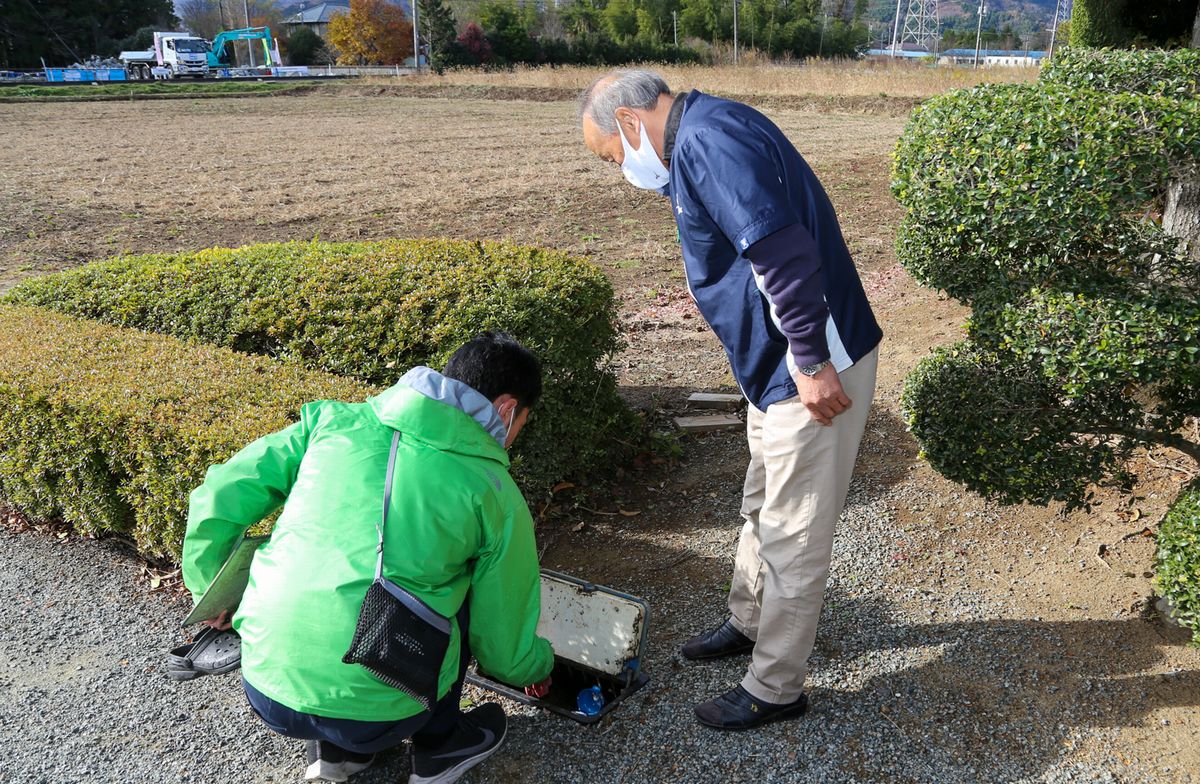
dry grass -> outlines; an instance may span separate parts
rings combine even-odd
[[[794,65],[720,66],[647,66],[659,71],[673,88],[694,88],[718,94],[750,96],[890,96],[919,98],[930,97],[952,89],[997,82],[1008,83],[1034,81],[1037,77],[1037,68],[984,68],[934,67],[908,63],[829,61],[812,61]],[[581,89],[609,69],[586,67],[542,67],[500,71],[461,70],[441,75],[426,75],[406,78],[405,84],[523,88]]]
[[[154,102],[18,104],[1,111],[0,186],[0,286],[32,273],[116,254],[319,237],[326,240],[411,236],[445,236],[541,244],[588,256],[609,271],[624,302],[633,346],[620,368],[625,383],[709,386],[728,382],[723,352],[693,314],[679,329],[662,329],[656,314],[684,293],[678,246],[670,208],[662,199],[627,186],[616,167],[600,162],[583,146],[572,101],[539,102],[314,95],[172,102],[170,113]],[[889,157],[905,118],[773,109],[771,115],[798,145],[820,176],[843,215],[845,232],[860,265],[869,272],[889,266],[896,207],[887,189]],[[47,145],[45,139],[72,139],[70,145]],[[687,358],[668,367],[661,356]]]

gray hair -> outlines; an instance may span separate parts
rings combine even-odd
[[[615,112],[618,108],[643,109],[653,108],[661,95],[670,94],[670,90],[665,80],[656,72],[645,70],[614,70],[597,79],[579,96],[579,118],[589,117],[604,135],[615,135],[618,129]]]

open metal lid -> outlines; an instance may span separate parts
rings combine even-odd
[[[544,569],[541,578],[541,614],[537,633],[548,639],[559,657],[603,673],[619,676],[627,672],[637,673],[648,630],[648,605],[644,600]]]

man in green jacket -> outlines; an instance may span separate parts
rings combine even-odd
[[[533,354],[505,334],[484,333],[459,349],[442,374],[422,366],[409,371],[396,385],[361,404],[321,401],[303,406],[299,423],[251,443],[227,462],[210,468],[204,483],[191,494],[182,570],[186,586],[198,601],[245,530],[283,506],[269,541],[256,552],[247,589],[231,624],[242,639],[242,667],[246,694],[253,709],[275,732],[308,741],[308,778],[341,781],[370,765],[375,753],[412,738],[412,784],[450,783],[498,749],[504,739],[507,719],[499,705],[491,702],[463,715],[458,706],[468,657],[473,654],[489,674],[511,684],[545,684],[554,663],[550,643],[536,635],[540,609],[539,571],[531,513],[508,471],[508,452],[541,392],[541,368]],[[383,576],[415,595],[440,615],[453,619],[450,646],[440,669],[439,701],[429,710],[358,665],[344,664],[364,596],[374,577],[386,470],[393,434],[400,432],[385,538]]]

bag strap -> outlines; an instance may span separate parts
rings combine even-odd
[[[386,527],[393,485],[393,477],[399,442],[401,435],[400,431],[395,431],[392,439],[386,473],[381,524],[377,524],[378,537],[377,560],[375,579],[379,580],[382,574],[384,546],[384,534]]]

